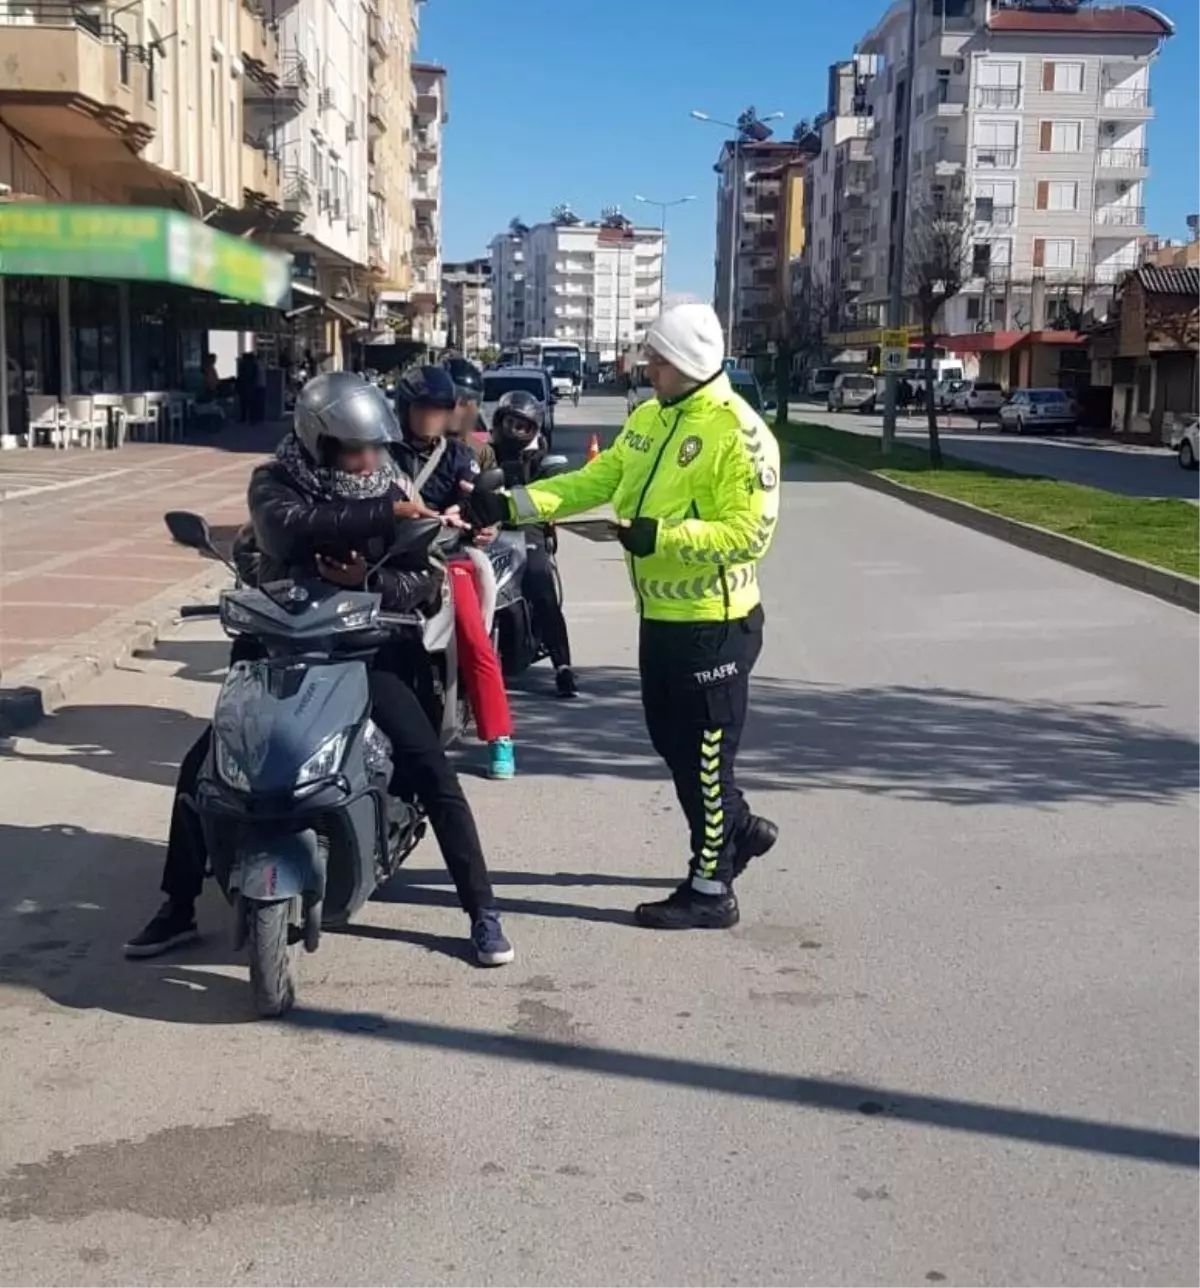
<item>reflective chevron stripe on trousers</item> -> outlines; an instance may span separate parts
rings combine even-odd
[[[639,652],[643,708],[651,743],[669,768],[690,832],[692,886],[701,893],[722,894],[731,880],[737,840],[747,826],[751,813],[736,783],[735,763],[748,708],[750,676],[762,647],[764,614],[759,606],[745,618],[723,623],[641,622]]]

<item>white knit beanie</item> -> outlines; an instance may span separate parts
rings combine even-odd
[[[686,302],[666,309],[649,328],[645,343],[682,374],[698,381],[706,381],[721,371],[725,355],[724,339],[720,323],[711,305],[698,302]]]

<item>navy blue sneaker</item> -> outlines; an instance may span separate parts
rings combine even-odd
[[[504,933],[498,912],[493,909],[484,909],[472,920],[471,939],[477,962],[484,966],[498,966],[513,962],[515,955],[514,949]]]

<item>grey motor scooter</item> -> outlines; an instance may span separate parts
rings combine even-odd
[[[417,802],[389,795],[393,767],[391,743],[372,720],[367,670],[376,652],[400,630],[419,630],[435,669],[443,745],[461,732],[453,609],[446,577],[441,601],[428,616],[385,614],[377,593],[344,589],[319,580],[278,582],[224,591],[218,605],[190,605],[181,610],[182,617],[217,616],[228,635],[252,637],[263,656],[231,665],[216,704],[210,750],[200,773],[194,799],[213,874],[235,912],[235,946],[246,947],[256,1010],[263,1018],[284,1014],[295,1001],[293,944],[316,951],[322,929],[346,923],[393,874],[423,836],[427,824]],[[436,519],[406,521],[388,556],[425,556],[437,562],[436,543],[455,539]],[[175,541],[219,557],[206,522],[195,514],[173,511],[164,518]]]

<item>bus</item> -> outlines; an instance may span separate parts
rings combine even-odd
[[[550,377],[555,398],[572,397],[577,404],[582,381],[583,365],[583,351],[578,343],[543,337],[534,337],[521,340],[518,347],[519,364],[543,367]]]

